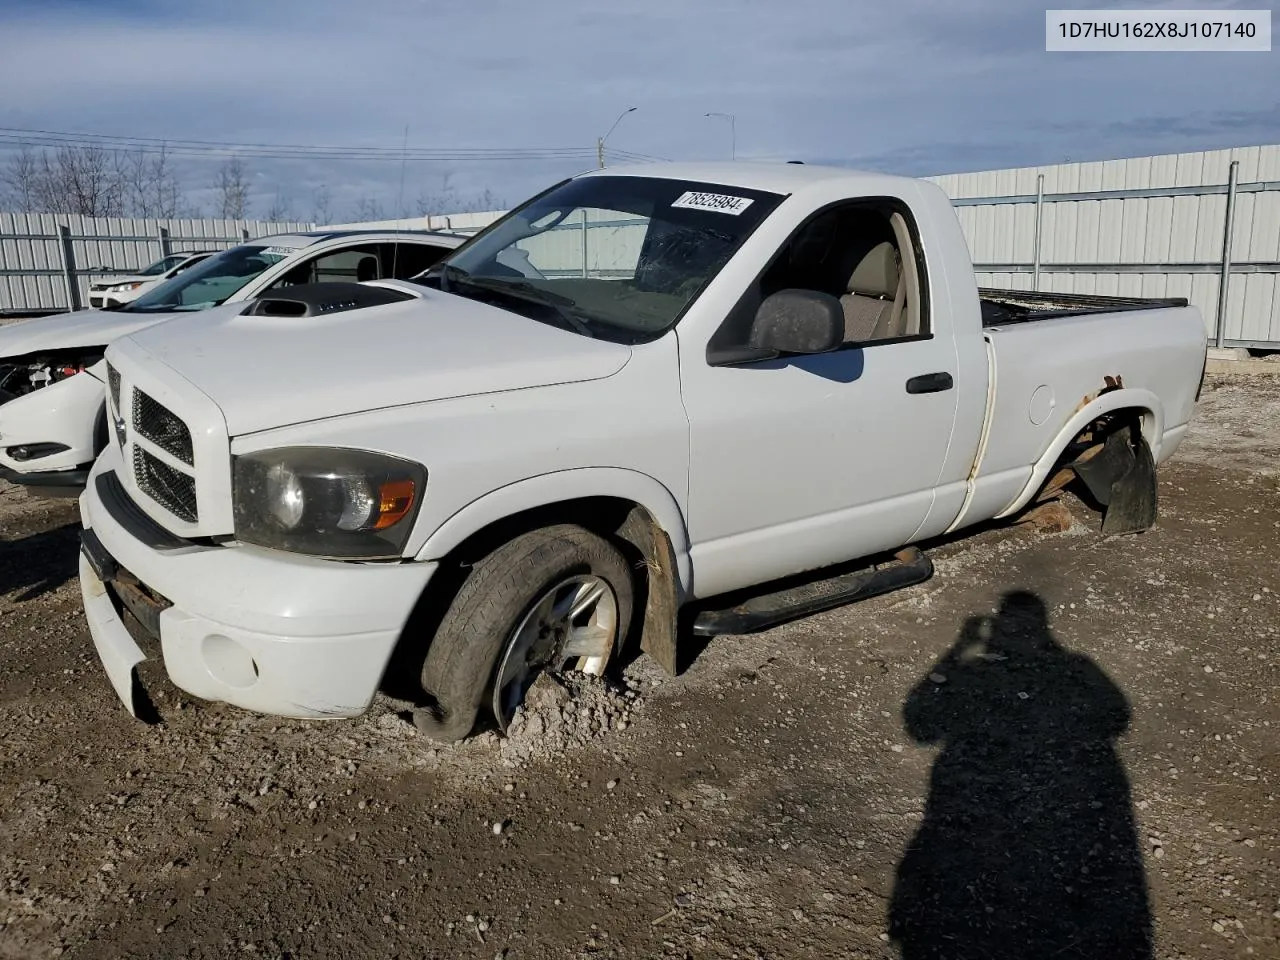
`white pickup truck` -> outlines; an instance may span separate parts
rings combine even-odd
[[[421,272],[464,241],[464,236],[439,232],[379,230],[321,230],[255,239],[202,259],[126,304],[107,310],[88,310],[21,321],[0,327],[0,478],[30,487],[33,493],[56,496],[79,495],[90,464],[107,442],[103,353],[111,340],[169,319],[195,312],[215,311],[229,317],[243,310],[254,298],[298,284],[329,281],[371,281],[403,279]],[[248,355],[244,361],[252,368],[255,359]]]
[[[352,717],[366,710],[378,689],[414,697],[417,727],[439,740],[464,738],[481,722],[504,728],[541,670],[606,671],[630,642],[676,673],[688,635],[744,632],[928,578],[932,565],[914,544],[1016,512],[1077,476],[1104,508],[1103,532],[1139,532],[1156,521],[1156,470],[1184,437],[1202,381],[1207,344],[1201,316],[1184,302],[980,291],[948,196],[929,182],[801,164],[657,164],[592,172],[560,183],[524,204],[426,271],[424,298],[340,284],[283,290],[240,315],[164,323],[116,341],[107,350],[112,437],[81,496],[83,607],[108,678],[135,716],[153,709],[137,665],[158,654],[172,684],[196,697],[294,718]],[[815,586],[773,582],[861,558],[864,566]]]

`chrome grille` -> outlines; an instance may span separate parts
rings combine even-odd
[[[195,478],[171,467],[135,444],[133,452],[134,475],[138,489],[185,522],[196,524],[198,518]]]
[[[194,466],[193,447],[191,433],[183,421],[161,404],[136,387],[133,392],[133,425],[139,434],[182,462]]]

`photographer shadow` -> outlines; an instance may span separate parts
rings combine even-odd
[[[1089,657],[1062,648],[1050,632],[1044,602],[1032,592],[1006,594],[996,617],[969,618],[952,647],[908,695],[903,711],[906,730],[918,743],[942,745],[933,767],[925,816],[899,866],[889,914],[889,931],[906,960],[948,960],[1065,957],[1150,960],[1153,948],[1148,892],[1127,775],[1113,744],[1129,725],[1130,707],[1123,693]]]

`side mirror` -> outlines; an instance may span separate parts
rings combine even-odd
[[[777,355],[804,355],[830,352],[840,347],[844,339],[844,315],[839,300],[828,294],[809,290],[790,288],[771,294],[759,306],[751,328],[748,346],[750,350]]]

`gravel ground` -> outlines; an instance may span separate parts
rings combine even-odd
[[[290,722],[172,697],[164,726],[141,726],[122,710],[98,665],[79,611],[74,503],[34,501],[8,486],[0,496],[0,957],[688,958],[876,957],[1090,958],[1280,956],[1280,875],[1276,795],[1280,778],[1280,495],[1280,379],[1209,381],[1193,434],[1162,475],[1160,524],[1144,536],[1106,540],[1082,505],[1068,501],[1076,523],[1063,533],[1026,526],[988,530],[935,549],[937,576],[923,586],[749,637],[715,639],[675,681],[637,660],[620,683],[548,684],[505,741],[489,734],[445,750],[420,739],[389,700],[358,721]]]

